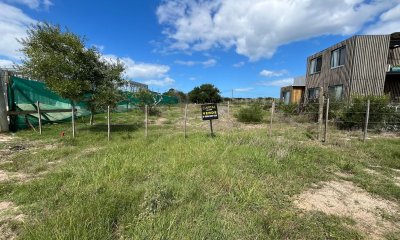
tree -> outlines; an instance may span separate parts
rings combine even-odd
[[[183,92],[172,88],[170,89],[166,92],[163,93],[163,95],[173,97],[177,97],[181,103],[183,102],[187,102],[187,95]]]
[[[193,90],[188,93],[189,99],[191,102],[196,103],[218,103],[222,101],[222,97],[220,96],[220,92],[218,88],[211,84],[204,84],[199,87],[195,87]]]
[[[98,64],[97,75],[99,76],[95,79],[90,92],[90,98],[87,102],[88,108],[91,112],[90,124],[93,124],[93,112],[98,111],[106,110],[109,105],[112,108],[116,107],[118,102],[124,99],[122,92],[118,88],[123,85],[124,80],[122,79],[121,75],[124,70],[123,65],[119,61],[115,62],[107,62],[100,61]]]
[[[26,38],[19,40],[23,47],[21,50],[27,58],[23,60],[22,72],[28,75],[32,78],[44,81],[50,89],[62,96],[76,102],[83,98],[84,94],[90,90],[91,86],[91,71],[87,68],[92,63],[94,52],[91,48],[85,51],[84,40],[80,37],[70,32],[62,32],[59,26],[54,26],[47,23],[39,23],[30,27],[27,31],[28,35]]]
[[[25,58],[21,67],[21,71],[32,78],[44,81],[51,90],[63,97],[71,100],[74,105],[79,101],[84,100],[88,101],[90,110],[101,109],[108,105],[114,105],[119,100],[118,93],[118,88],[122,83],[121,75],[124,70],[122,64],[118,62],[114,63],[103,60],[101,55],[95,47],[85,48],[85,42],[83,38],[67,30],[62,32],[60,26],[47,23],[39,23],[30,27],[27,32],[27,37],[18,41],[23,45],[21,51],[25,54]],[[83,98],[89,95],[87,99]]]
[[[148,90],[146,89],[141,89],[133,95],[139,101],[138,105],[143,111],[145,107],[145,105],[147,105],[149,109],[148,110],[150,115],[159,115],[160,113],[156,108],[156,107],[162,100],[162,95],[156,95]]]

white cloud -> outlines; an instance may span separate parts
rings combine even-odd
[[[198,78],[195,77],[190,77],[189,80],[194,81]]]
[[[218,62],[214,59],[208,59],[210,60],[202,61],[188,61],[176,60],[175,63],[180,65],[189,66],[202,65],[202,66],[207,68],[208,67],[212,67],[216,65],[217,63]]]
[[[27,28],[30,24],[34,24],[36,21],[25,14],[19,9],[10,5],[0,2],[0,55],[11,59],[16,60],[22,57],[22,53],[18,52],[22,45],[15,39],[20,39],[26,37],[26,32]]]
[[[233,67],[238,68],[239,68],[245,65],[245,62],[242,61],[234,64],[233,63]]]
[[[11,68],[15,66],[16,64],[15,62],[8,60],[4,59],[0,59],[0,68]]]
[[[364,32],[366,34],[390,34],[394,32],[399,32],[400,30],[400,4],[397,5],[397,6],[382,14],[380,17],[378,22],[374,24],[367,28]]]
[[[132,58],[126,57],[118,58],[117,56],[110,54],[106,54],[108,55],[104,55],[104,59],[110,61],[115,61],[118,59],[123,63],[126,69],[125,72],[126,77],[131,78],[159,78],[166,77],[166,74],[169,72],[170,68],[169,66],[157,64],[147,63],[138,63],[131,59]]]
[[[285,86],[292,85],[294,80],[293,78],[284,78],[286,79],[282,79],[271,81],[262,81],[258,83],[258,85],[265,86],[280,87]]]
[[[278,47],[291,42],[324,35],[349,35],[359,32],[368,23],[372,21],[383,12],[388,11],[400,2],[397,0],[386,1],[380,0],[365,1],[361,0],[271,0],[246,0],[242,1],[232,0],[198,1],[194,0],[164,0],[157,10],[158,22],[164,26],[163,32],[168,38],[167,42],[171,42],[169,46],[171,50],[192,51],[201,51],[219,47],[228,48],[234,48],[238,54],[246,56],[252,61],[272,57]],[[388,17],[398,18],[398,15],[387,13]],[[384,21],[383,17],[380,21]]]
[[[54,4],[49,0],[6,0],[6,2],[20,4],[25,5],[28,7],[32,9],[37,9],[41,7],[47,9]]]
[[[252,90],[255,88],[237,88],[232,90],[236,91],[234,92],[247,92]]]
[[[162,87],[171,85],[175,83],[175,80],[169,77],[164,77],[166,78],[155,80],[147,80],[143,82],[148,85],[149,85]]]
[[[265,70],[265,69],[260,72],[261,77],[262,76],[267,77],[279,77],[285,75],[289,74],[288,73],[287,70],[281,70],[277,71]]]

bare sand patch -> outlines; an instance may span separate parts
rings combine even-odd
[[[400,211],[399,207],[396,203],[373,196],[369,193],[353,184],[352,182],[340,180],[338,181],[323,182],[321,188],[308,190],[296,197],[294,202],[295,206],[301,209],[309,211],[320,211],[329,215],[334,215],[351,218],[355,220],[357,229],[361,231],[363,234],[371,239],[382,239],[384,234],[393,231],[398,231],[400,228],[400,223],[394,223],[382,217],[383,215],[388,216],[400,217]]]

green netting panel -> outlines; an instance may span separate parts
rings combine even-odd
[[[10,110],[14,111],[23,110],[37,110],[36,106],[36,102],[39,101],[41,110],[64,109],[71,109],[71,101],[61,97],[50,90],[47,87],[43,82],[28,80],[17,77],[11,77],[8,87],[8,96]],[[34,126],[38,125],[38,114],[25,115],[11,116],[10,127],[13,131],[26,128],[29,126],[28,122]],[[67,112],[63,113],[42,113],[42,123],[50,123],[70,121],[71,119],[71,112]],[[118,103],[115,111],[124,112],[136,108],[140,101],[134,97],[134,93],[126,93],[127,99]],[[154,93],[154,97],[157,102],[162,98],[158,105],[177,104],[179,101],[177,97],[163,96]],[[85,102],[81,102],[76,105],[77,112],[76,116],[83,116],[91,114],[87,109]]]
[[[64,109],[71,109],[71,104],[70,100],[61,97],[49,90],[43,82],[28,80],[16,77],[11,77],[9,87],[8,89],[10,110],[37,110],[36,106],[36,102],[39,101],[41,110]],[[38,114],[30,114],[28,115],[23,115],[13,116],[11,119],[11,129],[15,131],[16,130],[23,129],[28,127],[28,121],[35,126],[38,124]],[[44,113],[42,116],[42,123],[50,123],[67,121],[71,120],[71,112],[66,112],[64,113]],[[76,107],[78,116],[88,115],[89,113],[86,108],[84,103],[78,103]]]

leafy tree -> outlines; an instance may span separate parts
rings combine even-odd
[[[141,89],[136,93],[133,96],[139,100],[138,106],[143,110],[145,109],[145,105],[148,105],[148,110],[150,115],[158,115],[161,113],[157,110],[156,106],[162,101],[162,95],[159,95],[159,97],[153,93],[146,89]]]
[[[177,97],[181,103],[183,102],[187,102],[187,95],[183,92],[172,88],[167,91],[168,92],[163,93],[163,95],[173,97]]]
[[[191,102],[196,103],[218,103],[222,101],[222,97],[220,96],[220,92],[218,88],[211,84],[204,84],[199,87],[195,87],[193,90],[188,93],[189,99]]]
[[[57,25],[52,25],[48,23],[39,23],[30,27],[27,32],[28,36],[19,40],[23,47],[21,50],[25,55],[21,71],[32,78],[44,81],[49,88],[61,96],[71,100],[74,105],[79,101],[84,100],[88,101],[90,110],[103,109],[108,105],[114,106],[119,99],[118,88],[122,83],[121,73],[125,70],[121,63],[117,62],[113,63],[104,61],[96,48],[86,48],[84,39],[68,30],[64,31]],[[86,100],[84,96],[89,96]]]

